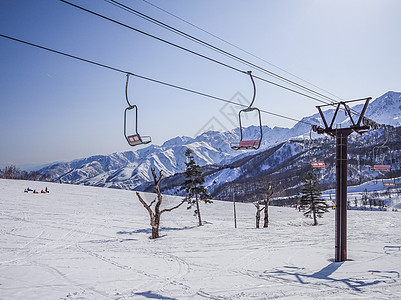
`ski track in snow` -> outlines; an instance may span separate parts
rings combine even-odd
[[[401,239],[399,231],[401,224],[401,213],[374,211],[348,211],[348,262],[334,263],[334,210],[324,215],[317,226],[311,226],[311,221],[292,208],[271,207],[269,228],[254,229],[255,209],[252,204],[237,203],[237,229],[233,228],[232,203],[216,201],[212,204],[200,206],[205,225],[201,227],[196,226],[197,221],[185,207],[162,215],[161,239],[151,240],[148,214],[136,197],[134,192],[100,188],[46,183],[51,194],[22,193],[27,186],[40,189],[44,183],[8,180],[0,180],[0,299],[237,299],[401,299]],[[165,197],[164,206],[169,207],[180,199]],[[153,199],[153,195],[143,194],[147,200]]]

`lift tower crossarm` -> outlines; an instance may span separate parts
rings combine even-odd
[[[317,133],[325,133],[333,137],[337,134],[334,133],[339,129],[333,127],[335,121],[338,113],[340,109],[344,110],[348,116],[352,124],[349,129],[360,134],[365,132],[361,130],[369,130],[370,126],[363,124],[362,126],[361,124],[364,118],[365,113],[370,100],[372,99],[370,96],[369,98],[359,99],[346,101],[342,101],[337,103],[318,106],[315,106],[318,110],[322,120],[325,128],[319,128],[320,132]],[[352,102],[362,101],[366,101],[357,121],[356,122],[352,116],[352,112],[348,104]],[[331,106],[336,105],[335,111],[329,126],[322,110],[323,107]]]

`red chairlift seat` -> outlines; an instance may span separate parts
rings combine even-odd
[[[151,141],[150,137],[146,136],[147,137],[142,137],[138,134],[134,134],[126,137],[127,140],[130,146],[137,146],[137,145],[150,143]]]
[[[242,140],[244,141],[240,141],[239,144],[232,144],[231,147],[232,149],[237,150],[257,149],[258,149],[260,145],[260,140]]]
[[[315,162],[311,162],[312,167],[315,168],[324,168],[325,166],[325,165],[324,161],[319,161]]]
[[[372,168],[373,171],[390,171],[391,169],[391,165],[374,165]]]

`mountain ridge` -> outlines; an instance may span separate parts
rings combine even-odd
[[[229,146],[230,142],[239,141],[239,128],[226,132],[211,131],[205,132],[194,138],[183,136],[179,136],[167,141],[160,146],[153,145],[134,151],[117,152],[109,155],[97,155],[86,158],[78,159],[69,162],[53,164],[39,170],[39,172],[49,175],[56,181],[133,190],[139,188],[143,188],[152,179],[150,169],[162,170],[165,177],[183,172],[185,168],[185,150],[190,147],[194,152],[195,162],[201,166],[222,165],[230,165],[248,156],[253,156],[292,139],[300,140],[309,139],[310,129],[309,124],[321,124],[320,115],[316,114],[305,117],[291,128],[273,127],[263,126],[263,133],[264,137],[259,151],[250,151],[244,152],[232,150]],[[365,116],[374,119],[377,123],[386,120],[389,125],[396,126],[401,125],[400,113],[401,109],[401,93],[390,91],[370,103]],[[244,129],[244,136],[255,136],[259,130],[255,125]],[[339,126],[343,126],[347,121],[347,115],[339,114],[338,120]],[[325,115],[329,116],[333,114],[334,109],[325,111]],[[232,173],[232,177],[227,176],[225,180],[231,180],[236,176]],[[313,135],[314,140],[319,136]],[[361,109],[358,105],[354,109]]]

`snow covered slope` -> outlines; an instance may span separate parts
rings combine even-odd
[[[401,224],[401,212],[348,211],[348,262],[334,263],[334,210],[324,215],[319,226],[311,226],[311,221],[292,208],[270,207],[270,224],[268,229],[255,229],[255,207],[251,204],[237,203],[238,228],[234,229],[232,203],[217,201],[201,208],[203,217],[208,223],[202,227],[197,227],[195,217],[184,207],[162,215],[161,232],[162,238],[151,241],[148,214],[137,199],[134,192],[130,191],[52,183],[48,184],[49,194],[23,194],[24,187],[43,189],[45,183],[7,180],[0,180],[0,298],[5,300],[26,299],[211,299],[401,299],[401,238],[399,232]],[[166,196],[164,206],[169,207],[180,199]],[[143,194],[148,201],[154,199],[152,194]]]

